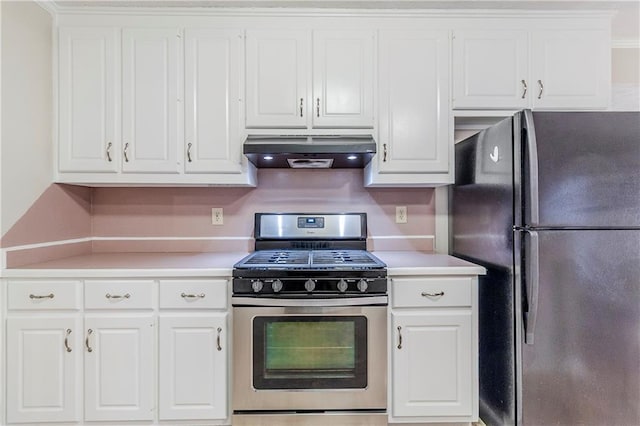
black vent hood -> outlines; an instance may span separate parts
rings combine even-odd
[[[251,163],[260,168],[363,168],[376,153],[376,143],[371,135],[317,136],[311,136],[249,135],[245,141],[243,151]]]

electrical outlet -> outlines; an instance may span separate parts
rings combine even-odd
[[[407,207],[405,206],[396,206],[396,223],[407,223],[408,216],[407,211]]]
[[[223,225],[223,208],[212,208],[212,225]]]

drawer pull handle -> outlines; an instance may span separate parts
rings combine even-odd
[[[64,341],[64,345],[66,349],[67,352],[72,352],[72,348],[69,345],[68,338],[72,331],[71,329],[66,329],[66,333]]]
[[[191,294],[181,293],[181,297],[184,298],[204,298],[205,296],[205,294],[204,293],[198,294]]]
[[[424,297],[430,297],[428,298],[435,297],[440,297],[444,296],[445,292],[441,291],[437,293],[433,293],[423,292],[420,294]]]
[[[51,293],[47,295],[38,295],[30,294],[29,297],[31,299],[52,299],[55,297],[53,293]]]
[[[128,299],[131,297],[129,293],[127,293],[123,295],[112,295],[108,293],[104,296],[108,299],[121,299],[123,298]]]
[[[92,329],[88,329],[87,334],[86,341],[85,339],[85,344],[88,352],[92,352],[93,350],[90,345],[89,340],[90,335],[94,332],[93,331]]]
[[[523,90],[521,98],[524,99],[526,99],[525,98],[527,91],[528,88],[525,80],[524,79],[522,80],[521,81],[523,88]]]
[[[402,349],[402,336],[401,331],[402,327],[400,326],[397,327],[398,333],[398,342],[397,349]]]
[[[219,327],[217,329],[217,339],[216,341],[217,345],[217,349],[218,351],[222,351],[221,342],[221,335],[222,329],[223,328]]]

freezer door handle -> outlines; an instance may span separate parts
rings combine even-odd
[[[528,170],[524,171],[528,174],[528,188],[526,188],[528,209],[528,218],[525,213],[525,223],[530,226],[535,226],[539,224],[538,183],[539,178],[538,169],[537,142],[532,111],[527,108],[524,112],[524,126],[526,149],[526,154],[528,158]]]
[[[525,230],[524,240],[525,242],[525,251],[524,255],[525,261],[524,270],[525,284],[524,288],[527,307],[523,310],[525,338],[525,344],[534,345],[534,339],[537,315],[538,308],[539,278],[539,243],[538,232],[530,230]]]

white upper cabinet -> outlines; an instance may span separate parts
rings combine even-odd
[[[611,83],[609,33],[604,30],[555,29],[525,30],[467,30],[454,30],[453,45],[453,107],[459,109],[513,109],[524,108],[547,109],[606,109],[609,104]]]
[[[448,94],[449,68],[448,35],[446,31],[417,30],[380,31],[379,38],[378,66],[379,74],[379,130],[378,155],[369,165],[365,173],[365,183],[369,185],[425,185],[450,183],[451,144],[449,134],[449,98]]]
[[[374,69],[373,50],[375,35],[374,30],[337,30],[333,31],[281,30],[250,30],[246,32],[247,64],[247,102],[246,127],[251,128],[305,129],[310,128],[373,128],[373,81]]]
[[[374,62],[373,57],[374,31],[351,31],[347,30],[339,31],[313,31],[313,127],[338,127],[369,128],[373,127],[373,80]]]
[[[310,65],[310,32],[301,30],[248,30],[246,34],[247,66],[246,123],[247,127],[266,128],[272,127],[283,128],[306,128],[310,112],[309,105],[310,90],[308,86]]]
[[[186,29],[185,35],[185,170],[189,173],[238,173],[242,172],[241,161],[241,145],[242,141],[239,103],[242,87],[244,42],[242,30]]]
[[[60,64],[59,87],[59,170],[67,172],[117,172],[120,157],[118,104],[119,70],[120,65],[119,56],[120,36],[117,28],[61,28],[59,32],[59,60]]]
[[[529,103],[528,91],[530,83],[528,76],[528,35],[527,31],[477,30],[463,30],[454,32],[452,52],[454,65],[453,72],[453,103],[456,108],[526,108]]]
[[[537,31],[532,34],[532,82],[533,108],[605,108],[609,105],[611,84],[610,69],[610,50],[608,33],[604,31],[563,30],[559,31]]]
[[[176,27],[163,29],[124,29],[122,35],[123,53],[122,62],[123,70],[122,95],[123,99],[122,152],[122,171],[131,172],[177,173],[181,167],[178,161],[178,142],[182,140],[179,127],[178,105],[182,78],[181,43],[181,33]]]

